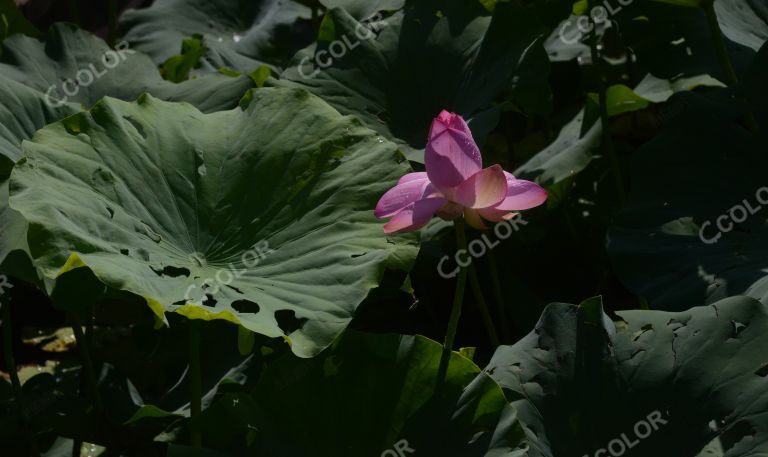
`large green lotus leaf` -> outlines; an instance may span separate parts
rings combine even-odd
[[[206,115],[189,105],[163,102],[146,95],[134,104],[108,99],[81,113],[42,129],[24,148],[25,155],[12,171],[11,205],[30,222],[29,237],[32,254],[44,275],[52,278],[79,266],[87,266],[107,285],[141,295],[159,315],[172,310],[193,318],[230,320],[269,337],[289,336],[296,354],[309,357],[324,348],[345,328],[369,290],[376,286],[386,267],[408,270],[417,250],[412,237],[386,237],[371,211],[379,197],[408,169],[394,146],[304,91],[270,89],[254,91],[246,108]]]
[[[59,23],[54,25],[46,42],[22,35],[13,36],[2,43],[3,49],[0,58],[0,74],[28,87],[41,94],[38,99],[55,107],[67,102],[82,104],[88,108],[105,96],[134,101],[141,93],[148,92],[161,99],[176,101],[187,101],[205,112],[209,112],[233,108],[244,94],[254,83],[246,76],[234,78],[219,74],[208,75],[178,84],[163,80],[155,64],[145,55],[130,48],[112,52],[103,40],[70,24]],[[82,82],[76,88],[66,80]],[[68,96],[65,91],[76,94]]]
[[[18,35],[2,41],[3,51],[0,60],[0,132],[0,175],[2,179],[0,194],[0,226],[3,230],[0,239],[0,264],[14,251],[27,252],[26,221],[7,206],[7,175],[13,163],[21,156],[21,141],[31,138],[35,131],[50,123],[82,110],[81,105],[90,106],[105,95],[132,101],[146,90],[163,99],[188,101],[204,111],[213,111],[233,108],[252,84],[248,77],[232,78],[221,75],[213,75],[176,85],[162,80],[155,66],[147,57],[136,52],[123,51],[124,61],[113,70],[105,72],[105,57],[110,49],[102,40],[69,24],[57,24],[52,28],[48,41],[44,43],[30,37]],[[62,83],[68,79],[77,79],[77,73],[84,70],[102,75],[89,87],[80,87],[76,95],[63,100]],[[113,61],[107,56],[106,60],[111,66]]]
[[[0,265],[6,274],[12,268],[6,262],[7,257],[14,252],[28,253],[26,234],[27,223],[19,214],[8,207],[8,177],[13,164],[21,155],[21,144],[23,140],[30,138],[36,130],[54,121],[79,111],[79,107],[73,104],[65,104],[55,107],[46,103],[39,93],[28,87],[0,75],[0,100],[4,100],[0,107],[0,234]]]
[[[760,201],[766,199],[760,191],[766,184],[762,171],[768,164],[765,154],[766,143],[763,137],[752,134],[736,122],[740,113],[730,102],[689,93],[674,98],[670,108],[673,117],[664,132],[634,153],[631,169],[632,190],[625,209],[617,215],[608,233],[608,251],[617,274],[632,291],[646,298],[653,308],[679,310],[690,302],[707,303],[732,295],[745,294],[766,302],[768,298],[766,218],[768,214]],[[712,94],[726,98],[726,90]]]
[[[300,20],[311,18],[310,9],[292,0],[158,0],[148,8],[128,11],[121,17],[121,25],[126,31],[124,38],[136,49],[146,53],[158,64],[179,53],[182,41],[195,34],[202,35],[207,52],[202,61],[203,67],[210,71],[225,67],[245,73],[250,73],[264,63],[282,65],[299,49],[311,41],[304,41],[298,28]]]
[[[751,48],[757,52],[768,39],[768,5],[762,0],[717,0],[714,4],[720,27],[727,38],[736,43]]]
[[[768,397],[766,387],[768,360],[763,350],[768,344],[768,307],[748,297],[737,297],[678,313],[655,311],[619,311],[619,320],[613,324],[603,313],[598,300],[591,300],[579,306],[555,304],[547,308],[533,332],[513,346],[500,346],[486,370],[505,390],[522,424],[531,447],[526,456],[569,457],[600,455],[696,457],[707,444],[722,446],[723,452],[715,455],[730,457],[763,456],[768,450]],[[507,429],[502,426],[494,434],[493,450],[487,456],[502,457],[517,455],[507,440],[520,432],[514,426]]]
[[[593,149],[599,147],[602,130],[600,122],[593,122],[591,127],[585,126],[585,111],[581,110],[572,120],[563,126],[555,140],[548,146],[535,155],[514,172],[515,176],[524,179],[535,180],[543,185],[552,185],[563,181],[580,172],[590,164],[594,158]],[[586,133],[582,134],[583,129]]]
[[[454,352],[451,356],[443,397],[435,397],[437,374],[442,351],[442,345],[421,336],[361,333],[349,330],[332,347],[313,359],[301,359],[294,356],[284,357],[267,366],[251,395],[235,394],[221,399],[202,414],[202,426],[206,433],[206,445],[222,450],[233,451],[238,445],[244,448],[249,429],[259,431],[250,455],[276,456],[372,456],[387,455],[386,450],[405,446],[418,454],[465,457],[482,456],[500,413],[507,405],[503,392],[488,376],[479,375],[480,370],[473,362]]]
[[[634,2],[632,5],[614,16],[622,28],[623,36],[636,53],[639,67],[663,78],[689,77],[701,74],[708,74],[720,80],[726,80],[720,63],[714,48],[712,32],[709,27],[705,13],[699,8],[690,8],[647,2]],[[718,0],[715,2],[719,24],[725,35],[729,55],[738,74],[742,74],[748,67],[757,48],[755,39],[744,41],[739,38],[748,36],[753,38],[753,31],[765,35],[765,25],[757,27],[734,17],[735,13],[741,11],[750,0]]]
[[[607,4],[610,19],[616,22],[625,46],[631,47],[636,56],[637,68],[641,73],[649,72],[663,78],[691,77],[701,74],[708,74],[725,81],[713,44],[713,38],[704,12],[699,8],[692,8],[649,1],[633,1],[625,5],[614,3]],[[725,35],[730,56],[738,73],[745,71],[754,55],[768,35],[768,27],[765,20],[768,12],[762,0],[716,0],[715,7],[720,27]],[[564,20],[550,35],[546,41],[546,47],[552,61],[567,61],[580,57],[589,61],[588,35],[579,30],[577,15]]]
[[[492,15],[477,1],[408,1],[403,9],[378,21],[360,23],[342,8],[333,9],[326,15],[320,41],[298,53],[278,84],[303,87],[320,96],[342,113],[356,115],[368,126],[385,136],[417,149],[424,148],[431,120],[443,109],[453,110],[469,118],[487,109],[495,97],[505,92],[515,93],[519,87],[525,87],[527,105],[520,108],[537,112],[550,103],[547,78],[539,72],[525,72],[525,62],[539,66],[539,60],[534,58],[542,45],[537,40],[543,31],[534,14],[512,3],[499,4]],[[327,68],[321,68],[317,63],[328,64],[328,56],[336,56]],[[542,95],[532,101],[528,100],[533,93]]]
[[[12,79],[0,74],[0,98],[3,102],[0,106],[0,163],[4,162],[4,165],[0,165],[0,176],[7,175],[12,165],[21,155],[21,145],[22,141],[30,138],[41,127],[75,113],[81,109],[77,104],[71,103],[46,103],[44,95],[38,91]]]
[[[585,116],[585,110],[580,110],[574,118],[562,127],[556,139],[548,146],[535,155],[515,171],[515,176],[526,179],[535,180],[543,185],[549,186],[563,182],[584,170],[590,163],[598,157],[595,153],[601,142],[602,126],[600,122]],[[692,90],[702,87],[723,87],[722,83],[707,75],[700,75],[688,78],[681,78],[673,81],[657,78],[649,73],[633,90],[623,86],[613,86],[608,93],[609,115],[613,116],[647,107],[649,102],[656,103],[664,103],[675,93]]]
[[[9,190],[9,180],[6,176],[0,183],[0,217],[0,258],[0,267],[3,273],[18,273],[19,268],[16,259],[10,256],[13,253],[21,253],[23,257],[29,254],[29,248],[26,237],[27,223],[19,213],[13,210],[8,206]]]

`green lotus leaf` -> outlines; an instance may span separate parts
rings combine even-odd
[[[498,4],[492,15],[477,1],[407,1],[404,8],[390,15],[382,15],[360,22],[344,9],[332,9],[325,17],[319,42],[299,52],[276,84],[302,87],[321,97],[342,113],[356,115],[369,127],[385,136],[417,150],[425,146],[430,121],[444,108],[469,118],[489,108],[493,99],[503,93],[524,93],[525,97],[511,99],[524,111],[541,112],[551,102],[547,79],[538,72],[525,72],[525,65],[539,65],[540,37],[544,30],[531,12],[511,3]],[[409,157],[418,161],[420,154],[409,150]]]
[[[58,106],[66,102],[77,103],[89,107],[105,96],[134,101],[141,93],[148,92],[161,99],[190,102],[205,112],[234,108],[242,96],[253,84],[247,76],[233,78],[219,74],[211,75],[177,84],[162,79],[155,64],[145,55],[126,46],[127,42],[122,42],[112,51],[103,40],[70,24],[59,23],[52,26],[49,39],[45,43],[30,37],[18,35],[3,41],[3,51],[0,57],[0,74],[27,86],[42,94],[46,102],[53,106]]]
[[[28,220],[31,253],[43,275],[52,279],[71,269],[87,265],[104,284],[140,295],[158,315],[173,311],[192,318],[229,320],[268,337],[288,336],[297,355],[310,357],[325,347],[346,327],[369,290],[377,285],[386,267],[407,271],[417,252],[413,237],[386,237],[372,211],[378,198],[408,169],[394,145],[302,90],[254,90],[241,109],[205,115],[190,105],[162,102],[146,94],[133,104],[107,98],[90,110],[44,128],[23,146],[25,155],[13,169],[10,205]]]
[[[690,302],[709,303],[728,296],[745,294],[766,302],[768,298],[768,277],[766,273],[766,213],[763,202],[766,183],[762,171],[768,164],[765,157],[765,143],[759,136],[750,134],[737,122],[742,112],[730,102],[687,93],[674,98],[669,109],[669,125],[658,137],[639,149],[633,157],[631,178],[633,189],[625,209],[618,214],[608,233],[608,251],[619,278],[635,293],[645,297],[654,309],[678,310]]]
[[[752,0],[716,0],[713,5],[721,28],[726,37],[735,43],[750,48],[755,51],[759,50],[768,39],[768,9],[764,3]]]
[[[454,352],[451,356],[443,397],[435,396],[442,345],[424,337],[387,334],[369,334],[348,330],[333,346],[315,358],[308,360],[289,355],[267,365],[251,395],[235,393],[224,397],[201,414],[201,425],[206,432],[206,445],[220,450],[243,447],[251,429],[254,454],[268,456],[290,455],[295,457],[352,455],[367,456],[388,455],[387,450],[412,449],[414,454],[471,457],[484,455],[483,443],[489,439],[500,413],[507,405],[502,390],[471,361]]]
[[[17,270],[5,261],[12,252],[29,253],[26,237],[27,223],[19,214],[8,207],[9,177],[13,164],[21,155],[21,144],[23,140],[30,138],[37,129],[54,121],[79,111],[79,107],[73,104],[64,104],[57,106],[46,104],[41,94],[28,87],[0,75],[0,98],[3,102],[0,106],[0,234],[0,265],[7,274],[11,270]]]
[[[80,111],[80,107],[73,103],[46,103],[44,95],[32,88],[8,78],[2,74],[0,69],[0,96],[4,102],[0,106],[0,163],[4,163],[0,168],[4,169],[0,176],[7,176],[13,163],[21,157],[21,141],[31,138],[35,131],[48,124]]]
[[[593,149],[599,147],[602,130],[601,123],[592,121],[590,125],[583,125],[588,121],[585,117],[585,111],[581,110],[572,120],[563,126],[556,139],[547,147],[539,152],[516,170],[514,175],[522,179],[534,179],[543,185],[550,186],[561,182],[580,172],[590,164],[593,159]]]
[[[552,304],[546,309],[534,332],[514,345],[499,348],[486,370],[505,390],[518,416],[531,447],[525,455],[530,457],[541,456],[576,457],[611,454],[628,456],[669,455],[684,457],[697,457],[704,447],[723,449],[718,455],[726,457],[758,457],[768,452],[768,398],[765,387],[767,366],[763,349],[768,343],[768,307],[748,297],[737,297],[678,313],[655,311],[619,311],[619,320],[613,323],[603,314],[599,298],[579,305]],[[508,440],[520,432],[514,425],[496,429],[491,456],[517,456]]]
[[[3,41],[0,62],[0,136],[0,224],[4,236],[0,237],[0,264],[14,251],[27,252],[26,221],[7,206],[7,176],[13,163],[21,156],[21,142],[31,138],[35,131],[53,122],[82,110],[82,105],[91,106],[104,95],[133,101],[142,93],[148,91],[163,99],[188,101],[205,112],[234,108],[242,96],[253,84],[248,77],[229,78],[223,75],[211,75],[177,85],[163,80],[160,76],[155,65],[145,56],[129,49],[111,51],[103,40],[69,24],[55,24],[46,43],[27,36],[14,36]],[[89,86],[76,86],[65,81],[76,81],[79,76],[82,81],[94,80]],[[69,97],[63,92],[65,83],[68,91],[77,93]]]
[[[713,48],[713,33],[708,24],[707,18],[702,8],[691,8],[648,2],[636,2],[613,16],[621,25],[625,39],[634,49],[642,68],[662,78],[690,77],[701,74],[708,74],[720,80],[725,80],[722,67]],[[766,23],[760,19],[765,17],[765,8],[750,0],[718,0],[714,2],[719,26],[725,36],[729,55],[738,74],[745,72],[766,35]],[[636,20],[641,15],[646,20]]]
[[[618,24],[623,45],[631,48],[637,57],[638,70],[641,75],[648,72],[665,79],[673,79],[681,76],[690,77],[706,73],[723,81],[722,67],[713,48],[713,37],[704,12],[699,6],[702,2],[698,0],[668,0],[663,2],[645,1],[604,3],[600,5],[613,21]],[[750,0],[716,0],[714,5],[719,25],[726,39],[729,54],[738,73],[745,71],[754,55],[768,37],[768,12],[762,2]],[[567,61],[581,57],[589,60],[588,34],[580,30],[577,16],[562,17],[563,22],[551,33],[546,42],[546,47],[552,61]]]
[[[250,73],[265,63],[280,66],[288,61],[297,50],[311,42],[311,37],[301,31],[301,21],[311,19],[310,9],[296,2],[288,0],[161,0],[154,2],[149,8],[126,11],[121,18],[121,25],[126,31],[124,38],[136,49],[146,53],[159,65],[179,52],[183,40],[197,34],[202,35],[207,52],[201,63],[206,71],[215,71],[224,67],[244,73]]]
[[[550,186],[563,182],[584,170],[595,158],[594,150],[600,146],[602,131],[602,126],[598,119],[585,115],[585,110],[581,110],[574,118],[562,127],[556,139],[548,146],[539,152],[516,170],[515,176],[526,179],[534,179],[543,185]],[[609,115],[613,116],[647,108],[650,103],[664,103],[676,93],[704,87],[725,87],[722,83],[707,75],[701,75],[673,80],[660,79],[648,73],[633,90],[623,85],[612,86],[608,91]],[[596,95],[590,94],[594,98],[592,102],[597,103]]]

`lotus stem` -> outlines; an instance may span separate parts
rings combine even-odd
[[[718,60],[725,76],[729,87],[735,87],[738,83],[738,77],[733,66],[727,47],[725,37],[719,24],[714,6],[714,0],[705,0],[702,4],[702,8],[706,15]],[[747,113],[745,120],[747,127],[753,132],[758,132],[759,126],[753,113],[751,111]]]
[[[89,340],[85,335],[82,327],[79,322],[75,321],[72,328],[80,354],[83,365],[83,370],[85,373],[85,383],[89,393],[90,399],[94,406],[95,411],[100,415],[103,411],[103,406],[99,392],[95,374],[94,366],[92,361]]]
[[[69,0],[69,13],[71,21],[79,26],[81,25],[80,19],[79,15],[78,0]]]
[[[467,267],[460,267],[449,321],[445,338],[438,371],[437,386],[436,393],[438,397],[442,395],[446,381],[448,368],[460,318],[466,285],[468,269]],[[457,249],[467,249],[467,242],[463,218],[459,218],[454,221],[454,225],[456,233]]]
[[[488,253],[489,267],[492,285],[499,312],[502,343],[510,343],[511,339],[510,322],[505,303],[501,286],[500,277],[498,270],[497,261],[494,253],[492,249],[488,249]]]
[[[117,28],[118,6],[117,0],[109,0],[108,9],[108,31],[107,42],[110,47],[114,48],[117,38]]]
[[[198,423],[199,417],[202,411],[202,391],[201,368],[200,352],[201,324],[200,320],[192,319],[189,323],[189,366],[190,404],[190,428],[191,444],[195,447],[202,447],[202,434]]]
[[[618,200],[622,203],[625,201],[625,189],[620,165],[610,132],[607,99],[607,83],[598,47],[598,43],[597,24],[591,14],[588,15],[592,30],[590,37],[591,60],[599,79],[599,102],[600,118],[603,131],[602,132],[601,148],[604,155],[608,157],[612,171],[612,175]],[[591,11],[594,6],[594,0],[588,0],[588,11]]]
[[[487,304],[483,295],[482,290],[477,271],[473,264],[468,267],[469,271],[469,280],[471,284],[474,297],[481,315],[481,317],[490,341],[495,350],[500,344],[497,332]]]
[[[319,18],[320,0],[313,0],[312,5],[312,10],[311,14],[312,14],[311,18],[313,26],[317,27],[319,24]]]
[[[12,324],[11,315],[11,300],[7,295],[0,305],[2,312],[2,326],[4,355],[6,367],[9,373],[19,415],[26,433],[29,447],[30,455],[35,457],[40,455],[31,425],[31,417],[23,392],[13,352]]]
[[[707,0],[702,3],[702,7],[706,15],[711,34],[713,39],[716,53],[721,67],[727,80],[728,86],[735,86],[738,82],[738,78],[735,71],[727,49],[726,42],[719,24],[714,7],[714,0]]]

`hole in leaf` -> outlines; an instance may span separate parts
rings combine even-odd
[[[249,300],[242,299],[244,300],[237,300],[231,304],[232,308],[241,313],[250,313],[257,314],[260,310],[260,306],[256,303]]]
[[[755,374],[762,377],[768,377],[768,363],[766,363],[766,364],[756,371]]]
[[[210,307],[215,307],[218,302],[213,296],[212,294],[206,293],[206,298],[202,303],[203,306]]]
[[[112,219],[114,218],[114,215],[115,213],[113,209],[109,207],[106,208],[109,214],[109,218]]]
[[[182,267],[165,266],[162,270],[155,269],[154,267],[151,267],[154,272],[159,276],[178,277],[188,277],[191,273],[189,269]]]
[[[128,256],[129,254],[129,250],[127,249],[120,249],[120,253],[123,255]]]
[[[296,317],[295,311],[291,310],[280,310],[275,312],[275,318],[280,329],[287,335],[292,333],[301,328],[308,319],[304,318],[300,319]]]

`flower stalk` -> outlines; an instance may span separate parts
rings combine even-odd
[[[109,0],[108,7],[108,29],[107,42],[110,47],[114,48],[117,38],[117,28],[118,8],[118,4],[117,0]]]
[[[97,414],[103,413],[103,406],[98,389],[94,367],[92,360],[90,348],[88,344],[89,340],[85,335],[82,327],[79,322],[75,321],[72,328],[83,365],[82,369],[85,375],[84,382],[88,391],[90,399]]]
[[[714,0],[704,0],[701,6],[705,13],[719,63],[727,81],[728,87],[734,87],[738,85],[738,78],[728,51],[724,35],[718,21],[716,12],[714,6]],[[759,131],[759,125],[754,115],[751,111],[746,114],[745,122],[750,131],[755,132]]]
[[[500,324],[501,338],[501,343],[511,343],[511,337],[510,320],[507,311],[502,290],[496,257],[492,249],[489,249],[488,253],[489,267],[492,285],[496,302],[498,308]]]
[[[592,64],[599,80],[598,97],[600,118],[602,129],[601,149],[610,162],[611,174],[613,179],[617,197],[620,203],[625,202],[625,188],[621,168],[610,131],[610,121],[609,117],[607,96],[608,86],[599,49],[599,44],[596,21],[591,14],[588,15],[592,31],[589,38]],[[593,0],[588,0],[588,11],[592,11],[595,1]]]
[[[190,437],[192,446],[197,447],[202,447],[202,434],[200,429],[199,418],[202,411],[202,391],[201,368],[200,353],[201,321],[192,318],[189,323],[189,367],[190,405]]]
[[[487,304],[483,295],[481,286],[476,269],[472,264],[468,267],[469,273],[469,280],[471,284],[474,296],[486,330],[490,341],[494,349],[498,347],[500,344],[497,332]]]
[[[468,267],[461,267],[457,279],[455,292],[449,320],[438,370],[437,389],[437,397],[441,396],[444,390],[444,386],[446,381],[448,368],[461,314],[463,301],[467,279]],[[457,244],[457,249],[466,249],[467,245],[466,234],[463,219],[459,218],[454,221]]]
[[[10,298],[6,296],[0,304],[2,311],[2,319],[3,349],[6,367],[9,373],[19,415],[27,436],[30,455],[35,457],[40,455],[31,425],[31,416],[24,395],[13,353],[12,323],[11,316],[11,302]]]

